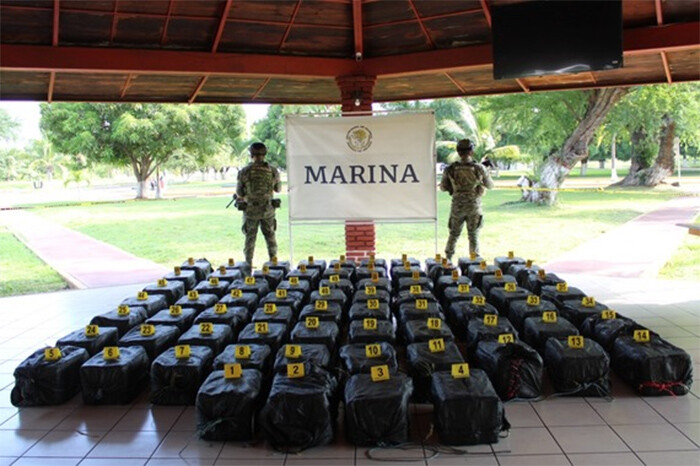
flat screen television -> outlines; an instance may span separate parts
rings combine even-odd
[[[530,1],[492,7],[493,65],[494,79],[514,78],[558,74],[570,74],[579,72],[614,69],[622,66],[622,0],[580,0],[574,1],[553,0],[549,1]]]

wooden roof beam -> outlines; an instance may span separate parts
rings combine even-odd
[[[218,47],[225,28],[228,16],[233,0],[227,0],[222,13],[217,30],[213,44],[211,52],[213,53],[217,52]]]
[[[667,55],[665,51],[661,51],[660,53],[665,73],[666,78],[668,83],[670,84],[673,82],[670,67],[668,61]]]
[[[53,46],[57,46],[59,42],[59,30],[60,8],[60,4],[59,0],[54,0],[53,17],[52,43]]]
[[[483,11],[480,7],[477,9],[468,9],[447,13],[425,16],[421,18],[423,22],[432,20],[465,15]],[[414,23],[419,20],[415,18],[406,18],[408,19],[403,19],[371,24],[364,26],[364,29],[371,29],[389,26]]]
[[[412,11],[415,16],[420,28],[428,43],[433,50],[435,48],[435,44],[430,35],[426,27],[421,19],[417,9],[416,8],[413,0],[409,0],[409,4]]]
[[[192,104],[208,79],[208,75],[204,75],[200,80],[194,90],[191,94],[188,99],[188,104]]]
[[[47,102],[50,103],[53,101],[53,97],[55,82],[55,77],[56,73],[55,72],[51,72],[50,74],[47,95]]]
[[[656,15],[657,25],[662,25],[663,23],[663,14],[662,9],[661,0],[655,0],[655,11]]]
[[[363,43],[364,43],[363,32],[362,0],[353,0],[353,29],[355,52],[355,59],[358,61],[362,60],[364,54]]]
[[[492,26],[492,21],[491,16],[490,9],[487,3],[487,0],[480,0],[481,7],[484,13],[485,18],[490,29]]]
[[[272,79],[268,77],[264,81],[258,88],[255,92],[251,97],[251,101],[253,101],[257,99],[257,98],[270,81]]]
[[[447,71],[443,74],[451,81],[453,85],[459,89],[462,94],[466,94],[467,93],[464,87],[452,76]]]
[[[122,100],[125,96],[127,91],[130,86],[133,77],[133,73],[129,73],[122,88],[120,92],[120,97]]]
[[[492,66],[492,50],[489,44],[388,56],[367,58],[359,63],[352,58],[328,58],[255,54],[195,52],[160,50],[147,50],[0,44],[0,69],[21,71],[96,72],[110,73],[216,75],[236,75],[330,77],[358,74],[377,76],[410,74],[424,72],[441,72],[453,70]],[[632,56],[646,54],[700,49],[700,22],[692,22],[627,30],[624,39],[624,56]]]
[[[110,37],[109,42],[110,46],[113,42],[116,34],[116,30],[118,19],[118,0],[114,0],[114,5],[112,15],[112,21],[110,31]]]
[[[174,5],[174,0],[170,0],[168,5],[168,9],[164,23],[160,41],[160,45],[162,46],[165,44],[167,36],[167,32],[169,25],[170,20]]]
[[[301,4],[302,0],[297,0],[296,4],[293,11],[284,34],[278,46],[278,50],[281,51],[283,46],[289,35],[299,9]]]

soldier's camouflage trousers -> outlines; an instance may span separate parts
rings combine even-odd
[[[242,231],[245,235],[244,253],[246,262],[251,266],[253,265],[253,259],[258,227],[262,230],[266,242],[269,257],[277,256],[277,244],[275,235],[276,227],[276,218],[273,216],[260,219],[258,218],[252,219],[246,217],[243,222]]]
[[[456,243],[460,236],[465,222],[467,227],[470,253],[479,253],[479,246],[478,235],[479,231],[483,225],[483,216],[481,212],[480,206],[463,207],[459,209],[455,209],[453,205],[450,213],[450,217],[448,223],[449,235],[445,249],[445,253],[447,258],[451,259],[455,252]]]

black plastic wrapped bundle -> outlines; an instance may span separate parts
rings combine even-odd
[[[402,258],[392,258],[389,264],[391,269],[403,267],[404,263],[407,262],[412,266],[418,267],[420,266],[420,262],[417,258],[413,257],[406,257],[405,260],[402,256]]]
[[[166,298],[168,306],[176,303],[185,293],[185,282],[173,280],[169,282],[166,278],[166,282],[162,284],[152,284],[147,286],[142,290],[147,292],[150,295],[164,295]]]
[[[372,269],[366,266],[361,266],[356,269],[356,277],[358,281],[358,290],[360,286],[359,283],[365,280],[370,280],[373,273],[377,273],[377,274],[381,281],[388,280],[391,285],[391,280],[388,276],[387,268],[383,268],[377,265]],[[391,288],[390,284],[389,288]]]
[[[327,310],[319,310],[315,308],[315,303],[304,306],[300,312],[298,318],[299,321],[304,321],[306,317],[317,317],[322,321],[334,322],[336,325],[340,326],[343,318],[343,311],[341,305],[336,302],[327,302]]]
[[[299,281],[305,281],[309,283],[310,289],[317,289],[321,276],[321,271],[315,268],[307,268],[305,272],[301,271],[300,269],[296,269],[292,270],[286,275],[285,280],[289,281],[290,278],[295,277],[299,278]]]
[[[307,300],[311,292],[312,287],[310,282],[305,280],[298,280],[298,283],[292,284],[287,278],[278,285],[277,289],[286,289],[289,293],[293,292],[297,293],[303,303]],[[272,293],[274,296],[274,289]]]
[[[212,284],[209,280],[204,280],[199,283],[194,288],[200,295],[207,294],[211,294],[216,296],[217,300],[220,299],[227,294],[228,290],[229,290],[230,282],[226,281],[220,281],[216,284]]]
[[[10,394],[10,398],[13,405],[19,407],[54,405],[63,403],[74,397],[80,390],[80,382],[79,373],[81,365],[89,358],[88,352],[83,348],[72,346],[60,346],[61,358],[56,360],[46,360],[44,348],[36,351],[17,366],[14,371],[15,384]]]
[[[615,340],[618,336],[625,335],[632,335],[635,330],[643,330],[647,329],[631,319],[616,313],[615,318],[603,319],[601,315],[598,315],[586,318],[581,326],[581,334],[598,342],[608,353],[612,353]]]
[[[515,301],[525,301],[528,296],[532,295],[530,291],[516,286],[515,291],[508,291],[504,288],[498,287],[491,288],[490,292],[487,300],[495,306],[501,316],[509,317],[510,304]]]
[[[600,316],[601,312],[608,309],[608,307],[601,303],[591,300],[592,305],[587,306],[583,304],[581,299],[564,300],[560,309],[560,315],[568,320],[579,329],[581,329],[583,323],[586,318]]]
[[[369,257],[365,257],[367,258],[362,258],[360,261],[360,267],[367,267],[372,260],[374,263],[376,268],[382,269],[386,271],[388,271],[388,265],[386,259],[380,258],[376,258],[376,256],[373,260]]]
[[[488,375],[494,388],[502,400],[507,401],[515,398],[522,399],[532,399],[541,397],[543,377],[543,361],[538,352],[524,342],[517,340],[511,343],[504,344],[494,340],[486,340],[478,343],[475,354],[475,359],[477,363]]]
[[[579,288],[569,286],[567,291],[557,291],[556,286],[548,285],[541,288],[541,298],[549,300],[555,303],[560,308],[566,300],[574,299],[579,301],[586,296]]]
[[[201,258],[194,260],[189,259],[183,262],[180,266],[182,270],[191,270],[195,272],[196,276],[198,282],[204,280],[213,270],[210,262],[205,258]]]
[[[358,287],[358,288],[354,295],[352,300],[352,304],[357,303],[364,303],[372,299],[376,299],[384,303],[391,304],[391,296],[389,292],[379,288],[376,289],[376,294],[367,294],[365,287]],[[373,286],[372,284],[367,286]]]
[[[542,313],[552,311],[557,312],[557,307],[553,302],[543,299],[537,304],[528,304],[526,300],[517,300],[510,302],[508,316],[509,319],[513,325],[519,332],[523,333],[525,319],[532,317],[540,317]]]
[[[565,338],[569,336],[578,335],[579,333],[578,329],[567,320],[560,317],[554,322],[547,322],[543,321],[542,317],[530,317],[525,319],[524,328],[522,339],[540,353],[540,355],[544,356],[545,345],[547,340],[551,337],[558,338]]]
[[[395,267],[392,266],[390,273],[391,278],[392,282],[392,286],[394,290],[398,290],[399,284],[400,279],[406,277],[411,278],[416,271],[421,277],[427,277],[426,272],[420,269],[420,265],[411,265],[408,269],[402,265]]]
[[[424,275],[420,275],[416,280],[411,276],[399,278],[398,282],[397,291],[410,290],[411,286],[417,285],[421,286],[422,290],[433,292],[434,286],[434,282],[428,277]]]
[[[435,294],[438,299],[443,299],[445,296],[445,290],[452,288],[456,290],[459,285],[469,285],[471,288],[472,282],[468,277],[463,275],[459,275],[456,279],[451,275],[446,275],[440,276],[436,282],[435,287]]]
[[[211,307],[215,305],[219,300],[218,296],[214,294],[199,294],[197,299],[191,299],[187,296],[185,296],[179,300],[176,304],[181,306],[183,308],[191,308],[195,309],[198,314]],[[236,305],[232,303],[230,304],[225,301],[227,297],[224,297],[221,301],[229,305],[234,306]]]
[[[240,378],[225,378],[223,370],[213,371],[202,384],[197,394],[196,401],[197,432],[200,438],[208,440],[219,441],[227,440],[234,441],[248,441],[253,439],[255,434],[254,419],[256,411],[260,403],[259,399],[263,383],[262,373],[254,369],[243,369]]]
[[[515,277],[518,285],[525,288],[527,282],[528,276],[532,274],[536,274],[540,267],[536,265],[532,265],[528,267],[526,264],[520,263],[510,264],[506,273]]]
[[[447,321],[454,333],[457,339],[464,341],[467,339],[467,333],[469,321],[473,319],[483,319],[483,316],[487,314],[498,315],[497,309],[488,303],[481,304],[475,304],[470,301],[463,301],[453,302],[447,310]]]
[[[329,279],[332,275],[337,275],[339,279],[343,279],[347,280],[351,282],[355,279],[355,268],[345,267],[342,266],[337,270],[331,266],[322,272],[321,281]],[[323,286],[320,283],[319,286]]]
[[[409,400],[413,390],[413,384],[411,379],[400,373],[393,373],[388,380],[374,382],[369,374],[363,374],[352,375],[346,384],[344,392],[345,409],[344,413],[346,435],[349,442],[358,446],[384,446],[400,444],[408,441],[409,423]]]
[[[263,306],[267,303],[274,304],[278,307],[284,307],[282,306],[290,307],[296,315],[299,311],[305,298],[301,292],[297,291],[287,291],[287,297],[276,297],[276,292],[269,292],[262,300],[261,298],[259,305]],[[282,289],[284,281],[278,289]],[[299,283],[305,283],[304,281]]]
[[[119,337],[123,336],[125,334],[132,328],[144,322],[147,317],[145,308],[140,307],[129,307],[128,313],[120,314],[118,309],[114,309],[106,313],[93,317],[90,322],[91,325],[97,325],[101,327],[112,327],[117,329]]]
[[[418,299],[425,299],[431,302],[437,303],[438,301],[432,291],[421,288],[421,292],[417,293],[411,293],[410,290],[402,290],[398,292],[394,299],[393,304],[396,310],[401,304],[408,303],[414,303]]]
[[[215,356],[213,367],[214,370],[223,370],[225,364],[231,364],[236,363],[241,364],[243,369],[257,369],[266,377],[269,373],[271,365],[272,353],[268,345],[262,344],[244,344],[240,343],[228,345],[219,355]],[[239,347],[246,345],[251,352],[247,355],[242,355]]]
[[[221,266],[209,274],[205,279],[213,278],[217,278],[221,281],[229,282],[229,284],[235,281],[243,278],[244,272],[247,268],[247,264],[244,262],[239,262],[232,266],[223,266],[223,270]]]
[[[414,384],[413,401],[417,403],[427,402],[429,394],[432,374],[436,372],[445,371],[450,371],[452,364],[461,363],[465,362],[463,357],[458,348],[454,342],[446,341],[444,344],[444,351],[432,352],[429,343],[414,343],[407,346],[407,369],[408,375],[412,377]]]
[[[134,400],[145,387],[149,378],[149,357],[144,348],[140,346],[132,347],[119,347],[120,355],[118,359],[110,360],[105,360],[102,353],[97,354],[84,363],[80,369],[80,379],[84,404],[92,405],[123,404],[129,403]],[[168,327],[176,331],[175,327]]]
[[[474,265],[478,265],[485,260],[480,256],[476,255],[473,257],[460,257],[458,260],[458,266],[460,270],[462,275],[468,276],[468,271],[470,266]]]
[[[313,447],[331,443],[334,437],[337,412],[337,402],[335,392],[337,388],[337,380],[327,372],[314,365],[304,364],[305,376],[297,378],[290,378],[285,374],[279,374],[274,377],[270,393],[260,413],[261,424],[265,437],[276,450],[288,452],[298,452]]]
[[[355,291],[354,283],[347,279],[340,279],[336,282],[332,282],[330,278],[322,278],[319,284],[319,287],[328,287],[332,289],[338,289],[342,291],[345,295],[348,303],[351,302],[353,296]]]
[[[583,348],[573,348],[569,346],[567,339],[549,338],[546,343],[544,359],[547,370],[554,389],[558,394],[570,396],[607,397],[611,396],[611,386],[609,378],[610,359],[608,355],[596,341],[582,337],[577,337],[583,340]]]
[[[431,396],[434,406],[433,416],[440,443],[447,445],[471,445],[498,442],[500,431],[509,429],[510,425],[505,418],[504,407],[485,372],[476,368],[470,368],[470,376],[463,378],[454,378],[449,372],[439,372],[432,375]]]
[[[349,314],[349,320],[353,321],[356,320],[361,320],[365,318],[374,318],[380,320],[391,320],[391,311],[388,303],[383,302],[379,302],[379,305],[377,309],[369,309],[368,302],[356,302],[350,307]]]
[[[378,354],[372,353],[374,357],[367,357],[366,344],[350,344],[342,346],[339,351],[339,356],[343,363],[344,369],[351,375],[363,373],[369,374],[372,366],[387,365],[391,374],[398,372],[398,366],[396,352],[392,345],[385,342],[377,343],[379,346]]]
[[[163,405],[194,405],[199,387],[211,371],[214,354],[210,348],[205,346],[190,346],[190,355],[186,358],[176,358],[176,348],[170,348],[156,358],[152,363],[150,372],[151,388],[150,400],[152,404]]]
[[[289,261],[282,261],[276,260],[278,261],[267,261],[262,265],[267,267],[271,270],[277,270],[281,271],[286,275],[291,269],[291,265]]]
[[[500,287],[500,288],[504,287],[506,283],[513,283],[517,285],[515,277],[510,275],[503,274],[499,277],[495,275],[485,275],[482,279],[482,283],[480,288],[483,292],[485,296],[489,296],[491,288],[495,288]]]
[[[284,278],[285,272],[278,270],[270,269],[266,272],[259,270],[255,270],[253,273],[253,277],[257,280],[263,279],[268,282],[269,289],[276,289],[281,282]]]
[[[125,298],[120,304],[129,306],[130,308],[135,307],[140,307],[145,310],[147,317],[151,317],[159,311],[168,307],[168,305],[166,297],[162,295],[148,295],[146,299],[139,299],[136,297]]]
[[[432,339],[442,338],[446,341],[454,339],[454,336],[448,325],[443,320],[439,329],[431,329],[428,324],[428,319],[423,319],[421,320],[410,320],[405,323],[403,330],[404,337],[407,344],[419,342],[426,342]]]
[[[275,357],[274,368],[274,373],[287,373],[287,364],[302,363],[302,362],[317,366],[329,371],[332,369],[333,361],[331,354],[326,346],[322,344],[310,344],[306,343],[297,345],[299,350],[295,350],[294,355],[287,356],[286,352],[288,345],[283,345],[278,351]]]
[[[293,328],[290,335],[290,342],[297,343],[324,344],[329,350],[331,354],[334,354],[339,336],[339,327],[335,322],[327,321],[320,321],[318,328],[307,328],[305,321],[300,321]]]
[[[419,309],[417,303],[414,301],[405,302],[398,306],[397,317],[398,323],[400,328],[403,328],[408,321],[415,320],[424,320],[428,318],[439,318],[444,320],[444,317],[441,306],[436,302],[427,301],[427,309]]]
[[[340,289],[336,289],[330,288],[330,295],[322,295],[319,290],[313,291],[310,295],[309,304],[313,304],[319,300],[337,304],[342,310],[346,310],[349,306],[349,302],[344,292]]]
[[[145,323],[155,325],[171,325],[176,326],[179,330],[181,334],[192,326],[197,314],[196,309],[190,308],[182,308],[180,313],[176,315],[172,315],[169,310],[161,310],[151,318],[147,319]]]
[[[196,277],[196,273],[192,270],[180,270],[179,273],[174,271],[167,274],[163,277],[170,282],[171,281],[177,281],[183,283],[185,292],[192,290],[196,285],[198,281]]]
[[[474,286],[482,290],[483,284],[483,278],[488,275],[495,275],[496,270],[500,270],[497,266],[493,265],[488,265],[482,269],[480,265],[470,265],[467,271],[467,275],[472,281]]]
[[[519,335],[517,331],[507,318],[498,316],[496,325],[486,325],[484,322],[484,318],[472,318],[467,325],[467,335],[466,339],[467,347],[470,351],[474,351],[478,342],[485,340],[497,340],[499,335],[504,334],[513,334],[514,339],[518,339]]]
[[[207,309],[198,315],[192,324],[196,325],[202,322],[209,322],[219,324],[229,325],[233,329],[235,336],[243,327],[243,326],[250,322],[250,314],[247,308],[242,306],[226,307],[226,311],[221,313],[217,313],[216,306]]]
[[[321,274],[327,269],[328,265],[327,261],[324,259],[318,259],[314,258],[313,260],[303,260],[299,261],[298,266],[299,270],[302,266],[306,266],[307,270],[317,270]]]
[[[504,274],[508,273],[509,268],[513,265],[518,264],[525,264],[526,260],[520,257],[498,256],[494,258],[494,264],[501,269]]]
[[[690,389],[693,379],[692,363],[690,355],[684,350],[673,345],[659,336],[651,333],[649,343],[635,343],[633,336],[621,335],[615,341],[611,357],[613,367],[617,374],[643,396],[686,395]]]
[[[450,276],[453,271],[457,270],[456,266],[448,262],[445,266],[441,263],[436,265],[430,268],[428,274],[429,277],[435,285],[441,277],[446,276]]]
[[[180,332],[176,326],[164,325],[156,325],[154,334],[146,336],[141,335],[141,331],[140,327],[134,327],[117,342],[118,347],[131,347],[138,346],[143,347],[151,362],[168,348],[175,345],[180,334]]]
[[[391,293],[392,289],[391,280],[386,277],[382,277],[381,274],[377,281],[374,281],[369,278],[365,278],[358,281],[356,288],[356,290],[360,290],[365,288],[367,286],[375,286],[379,290],[383,290]]]
[[[442,307],[448,312],[448,310],[452,304],[460,302],[472,302],[475,296],[483,296],[482,292],[477,288],[469,285],[468,291],[464,286],[460,291],[459,287],[449,287],[445,289],[441,302]]]
[[[259,300],[257,294],[253,292],[242,292],[238,294],[235,292],[230,292],[217,302],[224,304],[229,308],[242,307],[246,308],[251,315],[254,312],[258,305]]]
[[[265,313],[264,307],[258,308],[253,315],[252,322],[260,322],[281,323],[290,327],[295,320],[295,316],[291,307],[287,306],[275,306],[274,312],[271,310]]]
[[[113,327],[99,327],[99,333],[95,336],[87,336],[85,329],[79,329],[57,340],[56,346],[74,346],[84,348],[91,357],[101,351],[106,346],[116,346],[119,337],[118,330]]]
[[[557,283],[564,283],[565,281],[553,273],[545,273],[543,278],[540,276],[539,272],[534,274],[528,274],[525,280],[525,287],[534,293],[538,295],[542,295],[542,288],[546,286],[554,287]]]
[[[259,299],[260,299],[269,293],[271,289],[268,283],[264,278],[258,277],[253,277],[254,283],[247,284],[245,279],[239,279],[232,282],[229,286],[229,291],[235,289],[239,289],[245,293],[253,293],[257,295]]]
[[[348,333],[348,339],[349,343],[373,343],[386,342],[390,344],[394,344],[396,340],[396,332],[392,321],[384,320],[377,320],[376,329],[365,329],[363,320],[350,321]]]
[[[269,346],[272,354],[275,354],[281,345],[286,342],[288,333],[288,328],[286,325],[277,323],[267,323],[268,327],[268,333],[256,333],[256,325],[261,324],[260,322],[247,324],[241,331],[238,336],[237,343],[244,344],[264,344]]]
[[[192,327],[178,338],[178,345],[206,346],[210,348],[215,355],[219,354],[225,347],[234,341],[234,335],[232,329],[228,325],[208,323],[204,322]],[[205,330],[211,330],[211,333],[202,332],[203,328]]]

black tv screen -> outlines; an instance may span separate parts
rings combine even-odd
[[[536,1],[494,6],[492,10],[493,62],[494,79],[514,78],[558,74],[569,74],[587,71],[615,69],[622,66],[622,0],[581,0],[575,1],[553,0],[549,1]]]

